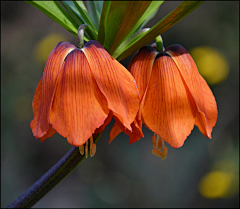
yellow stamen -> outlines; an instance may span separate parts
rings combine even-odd
[[[166,158],[168,151],[167,147],[163,147],[162,156],[162,160],[164,160]]]
[[[152,139],[153,147],[156,148],[156,139],[155,135],[151,137],[153,138]]]
[[[87,159],[88,155],[88,146],[86,141],[85,150],[85,156]]]
[[[88,141],[86,141],[86,143],[80,146],[79,147],[79,151],[81,155],[84,155],[85,152],[85,157],[88,158],[88,148],[90,148],[90,156],[93,157],[95,155],[96,151],[96,144],[93,143],[93,137],[92,135]]]
[[[91,136],[90,139],[90,151],[92,149],[93,141],[93,136]]]
[[[164,140],[160,138],[160,136],[156,134],[157,136],[156,138],[155,134],[155,132],[153,138],[152,136],[153,147],[156,148],[152,150],[152,153],[156,156],[161,157],[163,161],[166,158],[168,151],[167,147],[164,146]],[[159,150],[163,149],[162,150],[162,151]]]
[[[93,157],[95,155],[96,151],[96,144],[92,144],[92,148],[90,150],[90,156]]]
[[[157,149],[153,149],[152,151],[152,155],[153,154],[158,157],[161,157],[162,159],[162,152],[161,151]]]
[[[159,139],[158,142],[157,147],[158,145],[158,150],[161,150],[163,146],[163,142],[164,143],[162,139]]]
[[[79,150],[81,155],[84,155],[84,145],[80,145],[82,146],[79,146]]]

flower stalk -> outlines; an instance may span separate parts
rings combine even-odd
[[[77,47],[81,49],[84,45],[84,34],[85,28],[89,25],[85,24],[81,24],[83,25],[80,25],[78,29],[77,38],[78,42]]]
[[[39,179],[20,196],[9,205],[8,204],[7,208],[29,208],[33,206],[35,204],[52,189],[59,183],[67,176],[86,158],[85,155],[81,155],[78,147],[73,146],[58,162]],[[97,143],[100,138],[102,134],[102,132],[94,139],[94,143]]]
[[[160,34],[159,37],[158,35],[155,39],[156,43],[156,49],[159,53],[160,52],[164,50],[163,44],[163,40]]]

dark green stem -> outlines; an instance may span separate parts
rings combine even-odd
[[[68,175],[78,166],[83,159],[85,159],[85,155],[81,155],[79,152],[79,148],[77,147],[73,147],[48,171],[37,181],[20,196],[14,201],[9,205],[8,204],[7,208],[30,208],[36,203],[52,189]],[[94,139],[94,143],[97,143],[102,133],[101,133]]]

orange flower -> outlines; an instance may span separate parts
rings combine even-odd
[[[197,68],[193,60],[187,51],[181,45],[172,45],[163,52],[158,53],[154,48],[149,46],[141,48],[132,60],[128,68],[135,79],[138,87],[140,98],[140,108],[136,118],[132,124],[132,133],[115,123],[110,133],[110,143],[122,130],[130,136],[129,144],[139,140],[142,136],[142,121],[150,129],[173,147],[180,148],[196,124],[205,137],[211,138],[212,128],[215,126],[218,114],[216,102],[214,97],[209,87],[206,82],[198,72]],[[154,134],[153,140],[156,145]]]
[[[132,75],[117,61],[113,58],[109,54],[99,42],[93,40],[86,43],[84,47],[80,49],[68,42],[60,42],[53,50],[49,56],[44,69],[43,76],[38,85],[33,100],[33,110],[34,118],[30,124],[33,134],[37,138],[41,138],[41,142],[50,137],[56,132],[65,137],[71,145],[78,146],[82,145],[94,134],[100,133],[111,120],[112,116],[128,130],[131,131],[131,124],[136,116],[139,106],[139,96],[135,81]]]

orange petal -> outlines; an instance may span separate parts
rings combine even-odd
[[[215,99],[215,98],[207,83],[200,74],[200,79],[202,86],[203,92],[203,96],[205,103],[205,110],[206,116],[208,123],[209,126],[208,129],[210,133],[212,132],[212,128],[215,126],[217,119],[218,115],[217,106]],[[208,137],[206,131],[206,130],[199,121],[198,118],[196,118],[195,125],[197,125],[200,131],[207,137]]]
[[[157,53],[155,49],[151,47],[147,46],[142,48],[141,48],[131,61],[129,65],[128,70],[130,71],[134,78],[137,84],[138,89],[140,98],[140,102],[141,101],[144,95],[147,88],[147,86],[149,82],[152,69],[152,66]],[[130,132],[123,127],[121,128],[120,129],[121,125],[120,123],[118,126],[116,122],[110,132],[110,139],[109,143],[122,131],[123,131],[130,136],[129,140],[129,144],[133,143],[137,141],[142,137],[143,137],[142,128],[142,123],[140,113],[138,112],[136,117],[132,123],[131,125],[132,131],[133,132]]]
[[[132,131],[131,132],[119,121],[117,117],[114,117],[114,118],[116,122],[113,126],[110,132],[110,138],[109,143],[111,143],[115,137],[123,131],[128,135],[130,136],[129,140],[129,144],[133,143],[137,141],[142,137],[144,136],[142,132],[142,121],[138,118],[139,112],[136,117],[132,123],[131,124]]]
[[[52,127],[51,123],[49,126],[49,128],[46,134],[42,137],[41,137],[40,141],[42,142],[46,140],[48,138],[55,134],[56,132]]]
[[[131,73],[133,76],[137,84],[138,89],[140,98],[140,102],[141,101],[144,95],[148,85],[150,79],[152,68],[155,58],[157,54],[156,50],[153,47],[147,46],[143,47],[139,50],[139,51],[134,57],[131,61],[129,65],[128,69]]]
[[[170,56],[164,53],[159,53],[157,56],[153,65],[152,72],[150,80],[142,110],[142,117],[146,126],[168,143],[173,147],[177,148],[182,146],[185,140],[190,133],[194,126],[195,118],[190,102],[187,90],[182,80],[181,75],[176,65]]]
[[[196,124],[199,128],[199,129],[206,137],[211,138],[211,133],[213,126],[215,126],[217,118],[217,107],[215,99],[210,89],[204,79],[200,75],[194,61],[188,52],[182,46],[178,45],[173,45],[168,47],[166,51],[173,59],[178,67],[179,70],[187,86],[196,105],[195,109],[197,109],[196,116]]]
[[[67,42],[61,42],[53,49],[48,58],[45,66],[41,83],[41,94],[39,97],[40,88],[39,86],[34,94],[38,94],[34,100],[34,104],[39,103],[36,105],[34,105],[33,110],[34,114],[34,118],[32,122],[32,126],[34,126],[33,133],[33,134],[36,138],[40,138],[47,134],[49,127],[49,118],[50,108],[53,96],[55,89],[56,81],[64,60],[68,53],[75,48],[77,48],[75,46]]]
[[[119,125],[115,122],[110,132],[110,139],[108,143],[111,143],[116,136],[122,132],[122,129],[118,126]]]
[[[110,111],[108,116],[105,120],[103,125],[102,125],[98,128],[95,130],[94,137],[97,137],[98,133],[99,135],[111,121],[113,116],[112,111]]]
[[[141,118],[140,120],[138,115],[140,114],[138,111],[138,114],[134,121],[131,125],[132,129],[132,133],[131,134],[130,133],[129,144],[131,144],[139,140],[140,140],[140,138],[144,136],[142,132],[142,123]]]
[[[36,88],[32,104],[34,119],[31,121],[30,126],[32,130],[34,136],[36,135],[38,127],[39,113],[40,106],[41,102],[41,97],[42,81],[42,77],[40,81],[38,84],[37,88]]]
[[[108,116],[109,112],[107,105],[107,101],[100,91],[90,69],[88,62],[83,52],[79,49],[74,49],[67,57],[63,65],[63,67],[59,75],[56,86],[56,90],[50,115],[50,122],[55,130],[64,137],[66,137],[69,143],[75,146],[80,146],[86,142],[92,135],[96,129],[100,127]]]
[[[131,131],[131,127],[130,125],[133,121],[136,115],[139,108],[139,97],[137,87],[134,79],[124,66],[122,66],[119,62],[112,58],[110,54],[103,48],[99,42],[91,40],[87,43],[82,50],[85,54],[87,58],[89,64],[94,77],[100,90],[106,98],[108,103],[108,108],[113,111],[113,115],[118,118],[125,127]]]

